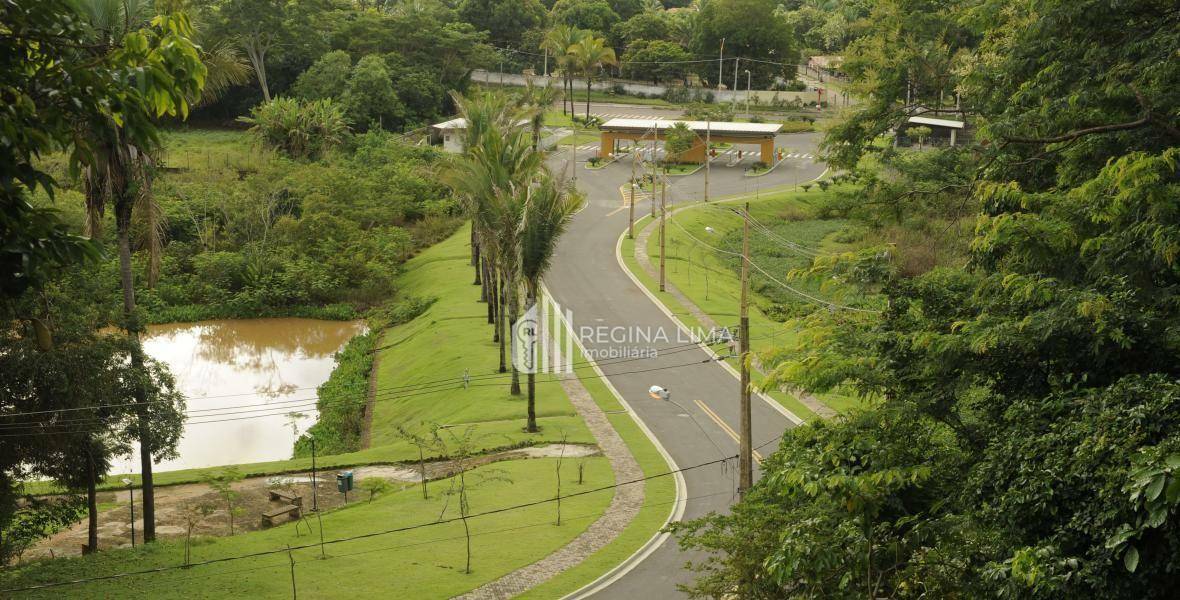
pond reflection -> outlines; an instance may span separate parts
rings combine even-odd
[[[180,457],[157,464],[159,471],[290,458],[294,439],[315,421],[315,388],[328,378],[334,365],[334,356],[352,337],[367,330],[364,323],[291,318],[268,319],[224,320],[150,326],[143,339],[145,353],[169,366],[181,392],[188,397],[189,420],[179,447]],[[139,472],[138,453],[117,463],[112,472]],[[287,413],[303,415],[292,419]]]

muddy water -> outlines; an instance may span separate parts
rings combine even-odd
[[[290,458],[294,439],[315,421],[315,388],[326,380],[334,367],[334,356],[350,338],[365,331],[364,323],[290,318],[208,321],[150,326],[142,341],[147,354],[169,366],[179,389],[186,397],[189,416],[179,448],[179,457],[158,463],[156,471],[256,462]],[[138,452],[115,463],[112,473],[139,472]]]

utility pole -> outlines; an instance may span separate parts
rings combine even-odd
[[[723,73],[724,55],[724,50],[725,38],[723,37],[720,44],[719,59],[719,73],[717,83],[717,89],[719,93],[722,88]],[[717,99],[720,101],[720,98]]]
[[[709,176],[711,161],[711,146],[710,142],[711,126],[711,114],[706,121],[705,154],[705,162],[704,191],[703,200],[706,204],[709,200],[708,192],[709,190]]]
[[[731,88],[731,99],[733,107],[736,111],[736,106],[737,96],[736,96],[738,81],[739,66],[740,58],[735,58],[734,79],[733,88]]]
[[[661,190],[660,211],[660,268],[659,291],[664,292],[666,279],[665,262],[666,250],[665,248],[666,234],[665,230],[667,217],[666,214],[666,203],[667,181],[665,176]]]
[[[750,107],[751,85],[751,73],[749,69],[745,70],[745,74],[747,74],[747,83],[746,106],[746,113],[749,118],[750,114]]]
[[[739,337],[740,382],[741,390],[740,400],[739,485],[739,491],[743,496],[752,486],[753,481],[752,470],[752,436],[749,357],[750,359],[748,304],[749,235],[749,205],[747,201],[743,213],[743,239],[741,281]]]
[[[653,138],[651,154],[651,176],[652,180],[651,199],[650,205],[651,209],[651,216],[654,220],[656,216],[655,201],[657,189],[656,166],[656,160],[655,156],[656,150],[655,141]]]
[[[638,185],[636,181],[636,164],[641,156],[639,143],[636,143],[631,152],[632,156],[631,175],[629,183],[629,216],[628,239],[634,239],[635,202]]]

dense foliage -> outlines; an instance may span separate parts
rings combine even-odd
[[[258,155],[258,163],[208,169],[199,156],[169,155],[193,165],[168,172],[155,181],[165,235],[158,284],[140,291],[140,303],[151,322],[226,317],[294,315],[348,318],[391,297],[400,264],[421,247],[438,241],[453,231],[456,222],[448,192],[436,179],[446,160],[433,149],[408,146],[389,134],[373,132],[351,138],[349,146],[311,163],[265,154]],[[232,140],[228,148],[253,153],[244,134],[182,133],[169,134],[170,143]],[[135,268],[146,271],[151,261],[145,247],[136,254]]]
[[[766,476],[730,516],[718,516],[686,526],[686,544],[722,552],[704,563],[691,591],[702,597],[739,591],[742,597],[873,597],[1172,598],[1180,548],[1180,443],[1176,421],[1180,374],[1173,359],[1178,349],[1180,138],[1177,87],[1180,13],[1157,2],[934,3],[915,0],[878,2],[865,36],[855,41],[846,65],[868,100],[828,133],[827,145],[835,160],[851,167],[870,192],[835,208],[875,228],[933,220],[952,228],[974,222],[973,232],[958,242],[964,261],[934,261],[916,270],[892,262],[882,289],[889,302],[881,316],[819,312],[804,319],[798,345],[767,357],[776,367],[770,381],[817,389],[857,389],[872,402],[865,410],[789,432],[766,468]],[[977,128],[966,149],[894,150],[880,138],[918,106],[955,112]],[[810,274],[841,276],[879,263],[889,247],[819,260]],[[951,88],[962,94],[958,104],[942,101]]]

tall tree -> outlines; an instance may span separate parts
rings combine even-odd
[[[488,32],[494,45],[500,46],[519,47],[523,33],[527,30],[543,26],[546,18],[546,10],[539,0],[463,0],[459,7],[459,17],[479,30]]]
[[[94,237],[100,232],[101,216],[109,204],[114,208],[123,303],[123,326],[131,340],[130,360],[133,368],[144,369],[145,359],[138,337],[141,327],[136,307],[131,256],[131,226],[134,209],[150,194],[150,170],[144,157],[159,143],[155,120],[164,115],[187,117],[192,99],[200,97],[207,71],[190,39],[192,32],[187,15],[179,12],[152,16],[150,25],[144,25],[143,19],[151,13],[146,1],[111,2],[107,0],[89,0],[84,11],[91,23],[86,50],[97,61],[109,60],[124,65],[133,73],[129,87],[135,92],[126,96],[122,113],[78,124],[94,140],[86,166],[84,180],[89,232]],[[138,408],[138,423],[143,485],[145,541],[154,541],[155,535],[152,465],[153,440],[146,389],[140,387],[133,396]]]
[[[537,181],[517,191],[523,196],[524,211],[522,217],[520,241],[520,268],[526,291],[526,308],[535,308],[540,298],[541,282],[551,265],[558,241],[579,207],[581,199],[570,186],[548,174],[542,174]],[[536,405],[535,368],[527,372],[527,392],[528,404],[526,429],[529,433],[538,431],[536,419]],[[550,341],[544,338],[540,343],[546,344]]]
[[[582,72],[586,80],[586,119],[590,118],[590,98],[593,76],[605,66],[617,64],[617,60],[613,49],[606,47],[603,39],[590,36],[581,40],[569,49],[573,62]]]
[[[248,58],[265,101],[271,101],[271,93],[268,79],[266,62],[269,53],[282,38],[285,25],[287,0],[220,0],[214,8],[220,34],[234,39],[244,50]]]
[[[793,78],[797,49],[792,44],[791,30],[776,9],[776,3],[771,0],[703,0],[697,19],[693,47],[699,56],[718,56],[721,39],[725,40],[725,56],[752,58],[761,62],[748,61],[740,66],[741,70],[749,70],[752,75],[752,84],[764,88],[773,82],[775,77]],[[716,63],[700,63],[700,76],[710,80],[717,75]],[[732,81],[722,81],[717,83],[732,85]],[[725,65],[728,72],[732,64]]]
[[[565,24],[558,24],[548,31],[542,44],[542,48],[553,54],[555,61],[561,70],[563,79],[563,114],[565,113],[566,99],[569,103],[569,115],[574,114],[574,103],[572,77],[575,68],[570,51],[580,40],[587,36],[587,32]]]
[[[530,114],[530,124],[532,133],[534,150],[539,151],[541,134],[545,121],[545,115],[557,95],[557,91],[548,83],[544,86],[538,86],[530,78],[526,83],[525,89],[518,99],[518,103]]]

